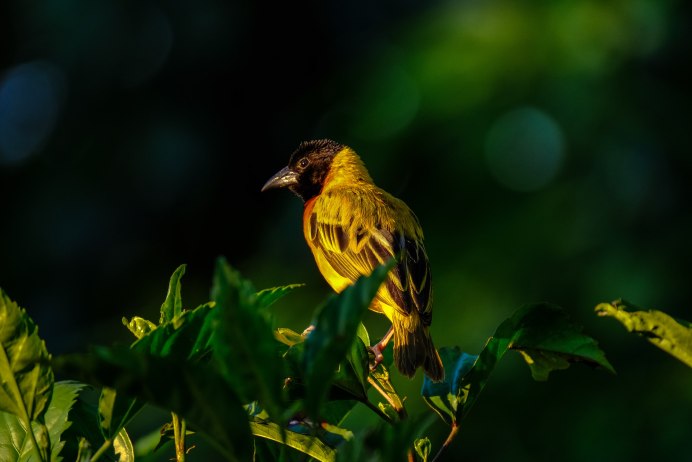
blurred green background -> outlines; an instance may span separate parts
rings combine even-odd
[[[131,341],[119,318],[138,314],[156,320],[169,277],[179,263],[188,263],[183,296],[191,308],[208,299],[214,259],[222,254],[259,288],[298,282],[308,286],[275,307],[277,325],[300,330],[309,323],[313,308],[329,294],[301,235],[301,201],[287,192],[259,193],[264,181],[282,166],[301,140],[328,137],[355,148],[378,184],[409,203],[422,222],[433,273],[435,299],[432,333],[438,346],[455,345],[476,354],[499,323],[524,302],[549,301],[564,306],[601,344],[618,375],[577,365],[537,384],[516,354],[502,362],[445,460],[593,461],[687,460],[692,436],[692,371],[609,320],[595,318],[594,305],[620,297],[691,321],[689,284],[692,224],[689,208],[691,163],[692,41],[689,3],[677,1],[568,1],[292,2],[277,5],[209,0],[193,2],[50,0],[43,2],[10,0],[0,7],[0,286],[30,312],[53,355],[85,349],[89,344]],[[411,381],[395,377],[413,415],[426,412],[418,394],[421,376]],[[382,318],[370,313],[364,320],[375,337],[387,328]],[[445,439],[445,426],[437,421],[429,431],[435,448]],[[376,421],[365,411],[352,417],[360,426]]]

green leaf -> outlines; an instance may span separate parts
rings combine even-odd
[[[35,434],[40,434],[44,431],[48,431],[47,438],[50,442],[51,461],[59,462],[64,459],[59,455],[65,443],[61,436],[71,423],[68,419],[68,414],[79,392],[85,385],[74,382],[56,382],[45,413],[45,427],[36,422],[32,422],[32,428]],[[30,439],[27,434],[27,428],[16,415],[0,411],[0,460],[4,462],[24,461],[35,460],[33,447]]]
[[[61,454],[67,462],[75,460],[89,462],[92,453],[99,450],[103,452],[99,460],[119,462],[112,442],[102,449],[106,440],[101,428],[99,411],[97,406],[100,394],[92,386],[82,386],[76,399],[69,411],[68,418],[69,426],[62,436],[66,444]]]
[[[152,331],[158,327],[154,323],[138,316],[134,316],[129,322],[126,317],[122,317],[122,323],[134,334],[137,339],[141,338]]]
[[[449,425],[455,424],[457,416],[462,410],[468,396],[468,386],[461,381],[473,366],[479,356],[462,353],[459,347],[442,347],[438,351],[443,363],[446,378],[441,382],[434,382],[426,376],[423,383],[421,393],[427,404]],[[478,363],[478,368],[482,367],[482,363]]]
[[[428,437],[417,439],[414,443],[414,448],[419,456],[423,462],[427,462],[431,452],[432,446],[431,442]]]
[[[447,424],[455,426],[464,418],[478,398],[496,365],[508,350],[517,350],[528,364],[535,380],[545,380],[552,370],[563,369],[573,362],[582,362],[614,372],[603,352],[599,349],[595,340],[581,333],[581,327],[572,323],[563,309],[552,304],[542,303],[523,306],[499,326],[477,358],[463,353],[457,348],[441,348],[439,352],[446,372],[445,381],[435,384],[425,377],[421,392],[427,404],[431,406]]]
[[[218,258],[212,292],[212,297],[216,304],[215,310],[212,341],[214,356],[217,365],[226,379],[238,393],[243,402],[259,401],[272,417],[278,420],[280,415],[285,396],[283,386],[286,375],[284,363],[277,352],[276,343],[269,321],[259,309],[254,289],[248,280],[243,279],[237,271],[231,268],[223,258]]]
[[[305,337],[298,333],[288,328],[277,328],[274,332],[275,339],[284,344],[290,347],[300,343],[304,343]]]
[[[277,301],[292,292],[296,289],[304,286],[304,284],[292,284],[288,285],[271,288],[264,289],[256,293],[256,302],[259,309],[265,309],[272,305]]]
[[[140,399],[127,397],[113,389],[108,387],[104,387],[101,392],[98,407],[102,431],[106,439],[114,439],[129,422],[143,407],[145,403]]]
[[[162,324],[171,321],[180,315],[182,311],[181,284],[181,279],[184,274],[187,266],[183,264],[176,269],[170,279],[166,298],[160,309],[160,317],[159,324]]]
[[[129,436],[124,427],[117,434],[113,442],[114,451],[118,458],[118,462],[135,462],[135,454],[133,445]]]
[[[608,316],[614,318],[624,325],[627,330],[643,336],[654,345],[691,367],[692,367],[692,327],[689,322],[675,319],[663,312],[655,310],[626,311],[633,305],[621,300],[617,300],[611,303],[601,303],[595,309],[599,316]]]
[[[345,358],[352,347],[361,319],[393,265],[393,260],[388,263],[376,268],[370,276],[360,278],[338,295],[332,296],[318,311],[313,324],[315,328],[306,338],[303,358],[306,386],[306,407],[310,416],[318,416],[320,407],[326,398],[327,392],[339,365]]]
[[[68,355],[56,358],[54,366],[57,371],[95,385],[111,387],[126,395],[138,398],[175,413],[186,419],[217,448],[227,460],[249,460],[251,456],[251,442],[246,413],[233,390],[218,372],[207,366],[182,362],[169,358],[158,357],[124,348],[107,348],[99,347],[86,354]]]
[[[405,418],[407,414],[402,400],[391,383],[389,371],[381,362],[375,370],[371,371],[369,377],[369,382],[386,401],[388,403],[379,403],[378,406],[388,417],[400,420]],[[393,410],[393,416],[391,412]]]
[[[38,328],[25,311],[7,297],[0,288],[0,385],[0,410],[17,416],[27,429],[32,421],[41,421],[51,395],[54,379],[53,372],[50,366],[50,356],[45,346],[45,342],[38,336]],[[48,456],[48,435],[29,432],[30,441],[37,443],[36,447],[42,459],[46,460]]]
[[[566,311],[558,306],[546,303],[523,306],[508,320],[503,323],[495,334],[496,338],[505,338],[509,341],[508,348],[519,351],[529,365],[533,376],[535,380],[547,380],[549,373],[553,370],[567,368],[571,362],[583,362],[615,372],[594,339],[581,333],[582,327],[571,322]]]
[[[158,356],[176,358],[180,360],[195,359],[201,357],[209,351],[212,332],[212,325],[211,314],[213,310],[213,303],[208,303],[191,310],[183,312],[170,322],[166,322],[147,333],[132,345],[133,350],[145,352]]]
[[[318,436],[313,436],[283,429],[278,425],[269,421],[250,421],[250,427],[253,435],[283,444],[298,450],[322,462],[330,462],[335,460],[336,451],[326,443]]]
[[[59,462],[64,459],[59,456],[65,444],[65,440],[61,440],[62,434],[73,424],[69,419],[69,413],[76,400],[78,395],[85,386],[84,384],[72,381],[62,381],[54,383],[53,392],[44,417],[45,423],[49,433],[51,460],[55,462]]]
[[[346,444],[338,448],[336,460],[340,462],[359,462],[365,460],[390,461],[403,461],[408,460],[408,453],[414,451],[414,442],[420,438],[427,427],[432,423],[434,416],[429,414],[403,420],[391,425],[383,423],[377,426],[369,426],[362,429]]]

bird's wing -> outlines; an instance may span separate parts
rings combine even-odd
[[[327,196],[322,194],[305,217],[305,235],[313,251],[319,252],[332,271],[353,283],[360,275],[368,275],[378,266],[396,257],[398,261],[375,298],[379,301],[395,308],[402,314],[408,315],[414,310],[420,315],[424,324],[429,326],[431,319],[432,294],[429,264],[423,244],[420,226],[415,216],[404,203],[388,195],[384,199],[370,200],[361,196],[354,205],[352,197],[332,194]]]

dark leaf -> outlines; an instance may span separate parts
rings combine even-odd
[[[345,359],[354,341],[363,314],[368,307],[393,265],[393,261],[375,269],[369,277],[361,277],[353,285],[346,288],[341,294],[331,297],[319,310],[313,323],[315,329],[306,337],[303,361],[305,374],[306,396],[306,407],[310,415],[317,416],[320,408],[325,399],[332,380],[340,363]]]
[[[266,309],[280,299],[292,292],[296,289],[304,286],[304,284],[291,284],[289,285],[281,286],[272,288],[264,289],[256,293],[256,302],[259,309]]]
[[[216,363],[226,379],[238,393],[243,402],[259,401],[272,417],[279,420],[284,396],[283,384],[286,375],[284,362],[277,353],[276,342],[269,322],[258,308],[254,289],[248,281],[242,278],[238,272],[230,267],[225,259],[221,258],[217,261],[212,292],[212,297],[215,303],[212,343]]]
[[[101,428],[106,439],[114,439],[118,434],[141,409],[145,404],[143,400],[136,398],[131,398],[109,387],[104,387],[101,392],[98,406]]]
[[[94,348],[90,353],[64,356],[57,358],[54,366],[57,371],[95,385],[112,387],[123,394],[138,398],[178,414],[193,424],[198,432],[205,435],[227,460],[249,460],[251,456],[251,442],[246,413],[234,391],[214,369],[206,366],[181,362],[170,358],[157,357],[123,348]]]
[[[427,403],[450,425],[456,425],[464,418],[475,402],[482,391],[496,365],[508,350],[517,350],[531,367],[532,376],[537,380],[546,380],[550,371],[567,368],[571,362],[582,362],[614,371],[594,339],[581,333],[581,327],[572,323],[563,309],[552,304],[542,303],[523,306],[497,328],[495,335],[488,340],[484,348],[473,362],[473,356],[463,353],[457,348],[441,348],[440,352],[446,372],[445,381],[438,383],[433,383],[425,376],[422,394]]]

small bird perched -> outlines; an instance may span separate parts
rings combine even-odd
[[[432,320],[432,290],[429,264],[423,243],[423,233],[417,218],[405,203],[376,186],[358,155],[350,148],[330,140],[315,140],[301,143],[291,156],[288,165],[267,181],[262,190],[287,187],[304,200],[303,229],[305,238],[313,254],[319,270],[330,286],[339,293],[363,275],[368,275],[378,266],[395,257],[398,262],[379,289],[369,309],[382,313],[392,322],[392,326],[382,339],[372,349],[375,354],[375,367],[383,358],[381,352],[393,335],[395,364],[402,374],[412,378],[419,366],[433,381],[441,381],[444,376],[443,366],[428,329]]]

